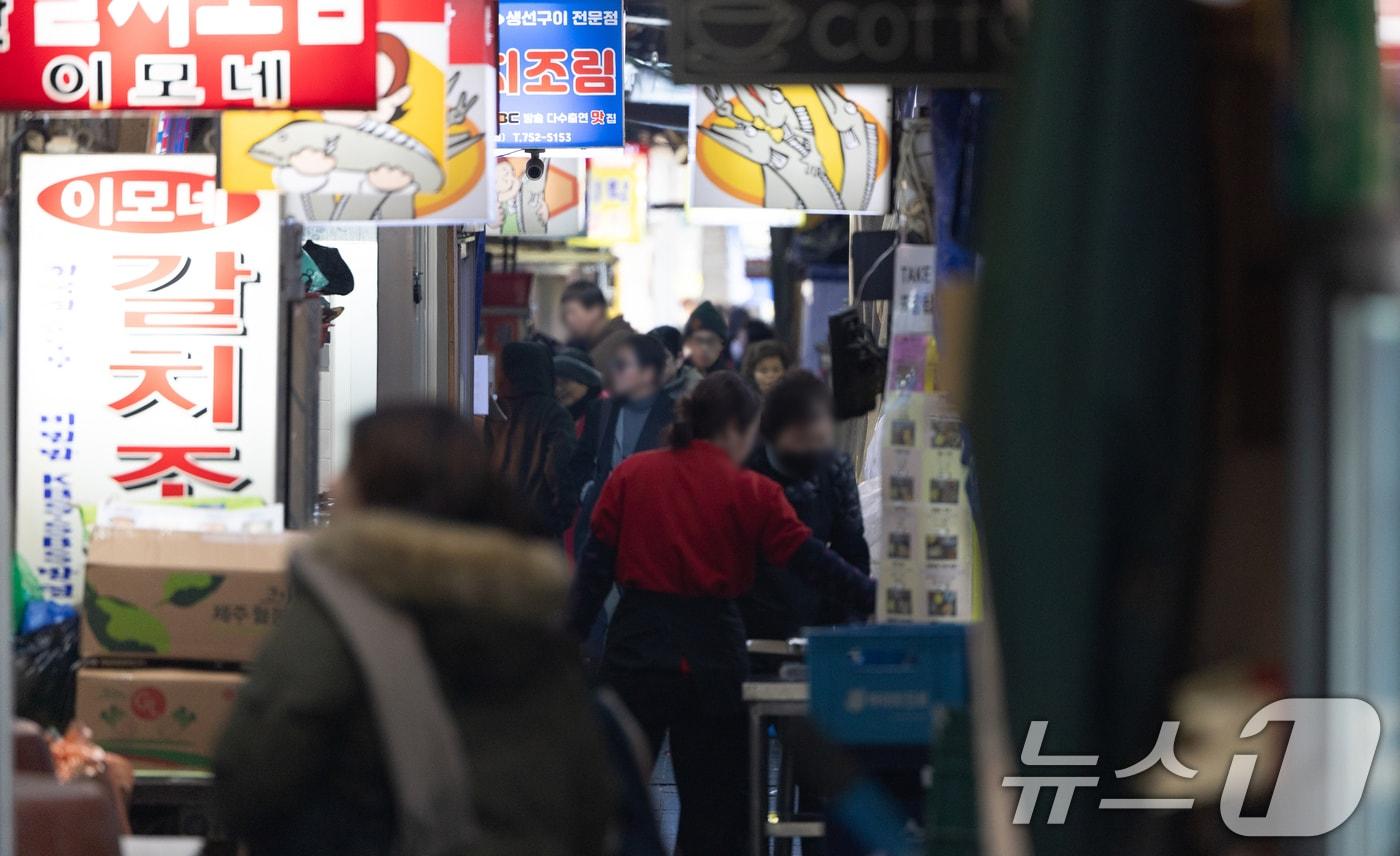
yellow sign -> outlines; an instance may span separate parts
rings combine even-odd
[[[492,146],[485,130],[494,102],[495,75],[489,66],[454,66],[447,74],[447,29],[438,22],[380,22],[378,38],[379,90],[375,111],[233,111],[225,113],[221,125],[221,182],[228,191],[275,189],[285,194],[288,215],[307,222],[404,221],[485,222],[490,210],[488,159]]]
[[[712,85],[697,87],[692,126],[691,206],[701,208],[760,208],[811,211],[817,213],[885,213],[890,205],[890,130],[892,95],[890,87],[867,85]]]
[[[645,237],[648,206],[647,195],[647,155],[643,149],[630,147],[622,151],[590,159],[588,181],[587,236],[572,243],[584,246],[609,246],[614,244],[639,242]]]

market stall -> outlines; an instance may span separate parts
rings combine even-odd
[[[717,365],[741,363],[746,347],[776,334],[791,353],[783,367],[807,368],[832,386],[844,451],[860,464],[862,505],[880,593],[870,629],[818,631],[784,648],[784,679],[754,684],[754,756],[823,754],[810,740],[769,746],[765,716],[801,714],[842,757],[861,758],[871,744],[907,749],[900,773],[926,768],[930,743],[967,754],[966,741],[941,743],[949,717],[966,724],[966,628],[983,615],[975,467],[960,417],[962,316],[939,301],[943,286],[975,287],[973,253],[934,209],[934,143],[946,132],[953,174],[972,182],[971,151],[983,141],[975,92],[955,119],[930,119],[930,88],[1002,85],[1016,21],[988,12],[959,62],[894,36],[905,23],[891,18],[869,33],[825,10],[859,49],[821,57],[777,43],[766,63],[701,20],[619,0],[288,1],[248,3],[120,4],[70,11],[36,0],[0,7],[0,105],[14,140],[10,151],[7,334],[16,334],[13,418],[0,418],[0,441],[14,447],[13,568],[5,600],[17,657],[16,711],[74,742],[89,760],[72,778],[99,778],[129,762],[132,780],[112,791],[126,831],[228,842],[209,801],[213,748],[259,646],[280,622],[288,600],[287,555],[336,514],[334,475],[344,468],[353,420],[387,401],[427,399],[488,419],[495,411],[492,363],[510,342],[568,340],[560,296],[581,281],[605,296],[609,323],[680,328],[669,359],[679,367],[696,332],[721,343]],[[767,805],[767,767],[755,760],[754,852],[767,852],[768,840],[823,837],[824,822]],[[869,648],[872,669],[922,663],[895,676],[841,668],[843,645]],[[13,805],[7,715],[0,720],[0,813]],[[19,798],[44,803],[53,776],[24,773]],[[940,24],[919,36],[942,45],[953,35]],[[845,819],[843,835],[886,835]]]

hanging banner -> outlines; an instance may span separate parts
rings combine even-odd
[[[1026,5],[1005,0],[887,0],[877,3],[854,3],[847,0],[726,0],[722,2],[670,1],[669,53],[674,81],[681,83],[746,83],[757,78],[782,83],[875,83],[953,88],[983,88],[1009,85],[1016,54],[1023,40],[1024,22],[1013,9]]]
[[[640,242],[645,236],[648,205],[647,177],[648,159],[645,150],[631,144],[624,149],[588,159],[587,236],[575,243],[586,246],[608,247],[617,244]]]
[[[545,149],[622,147],[624,140],[623,107],[624,21],[622,0],[555,0],[499,0],[499,148],[506,149],[541,148]]]
[[[447,182],[441,199],[424,201],[418,218],[445,222],[483,224],[489,221],[494,208],[494,176],[496,121],[496,3],[492,0],[450,0],[448,6],[449,41],[446,91],[447,129]]]
[[[489,122],[489,76],[480,64],[467,66],[449,81],[446,6],[423,0],[392,0],[382,6],[378,36],[379,99],[375,110],[270,113],[237,112],[225,114],[221,123],[222,183],[230,191],[276,189],[284,194],[287,214],[304,222],[454,223],[485,222],[490,215],[490,195],[476,190],[488,180],[485,138]]]
[[[584,160],[580,158],[543,158],[544,168],[539,178],[528,177],[526,157],[498,158],[496,166],[496,209],[489,232],[494,235],[547,238],[566,238],[583,234],[585,227],[584,179],[585,173]]]
[[[890,203],[890,131],[892,92],[887,86],[825,85],[753,85],[697,87],[691,127],[690,205],[697,208],[765,208],[825,213],[886,214]]]
[[[81,510],[113,497],[146,498],[192,497],[277,500],[279,301],[279,213],[275,194],[227,194],[215,187],[216,161],[212,155],[24,155],[21,166],[16,511],[16,557],[34,570],[52,598],[67,602],[81,596],[84,540]]]
[[[255,4],[244,0],[2,0],[0,10],[0,110],[77,110],[273,108],[303,107],[360,108],[373,103],[375,84],[373,3],[362,0],[272,0]]]

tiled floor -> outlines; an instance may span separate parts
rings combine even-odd
[[[674,848],[679,818],[679,801],[668,743],[663,747],[654,770],[652,780],[653,797],[659,817],[663,841],[669,850]]]

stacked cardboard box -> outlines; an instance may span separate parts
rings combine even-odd
[[[161,531],[113,528],[97,530],[90,545],[83,608],[82,667],[77,682],[77,717],[92,729],[97,743],[131,758],[139,769],[207,769],[220,732],[243,680],[241,668],[252,660],[285,609],[288,595],[286,571],[289,554],[297,540],[294,534],[257,535]]]

